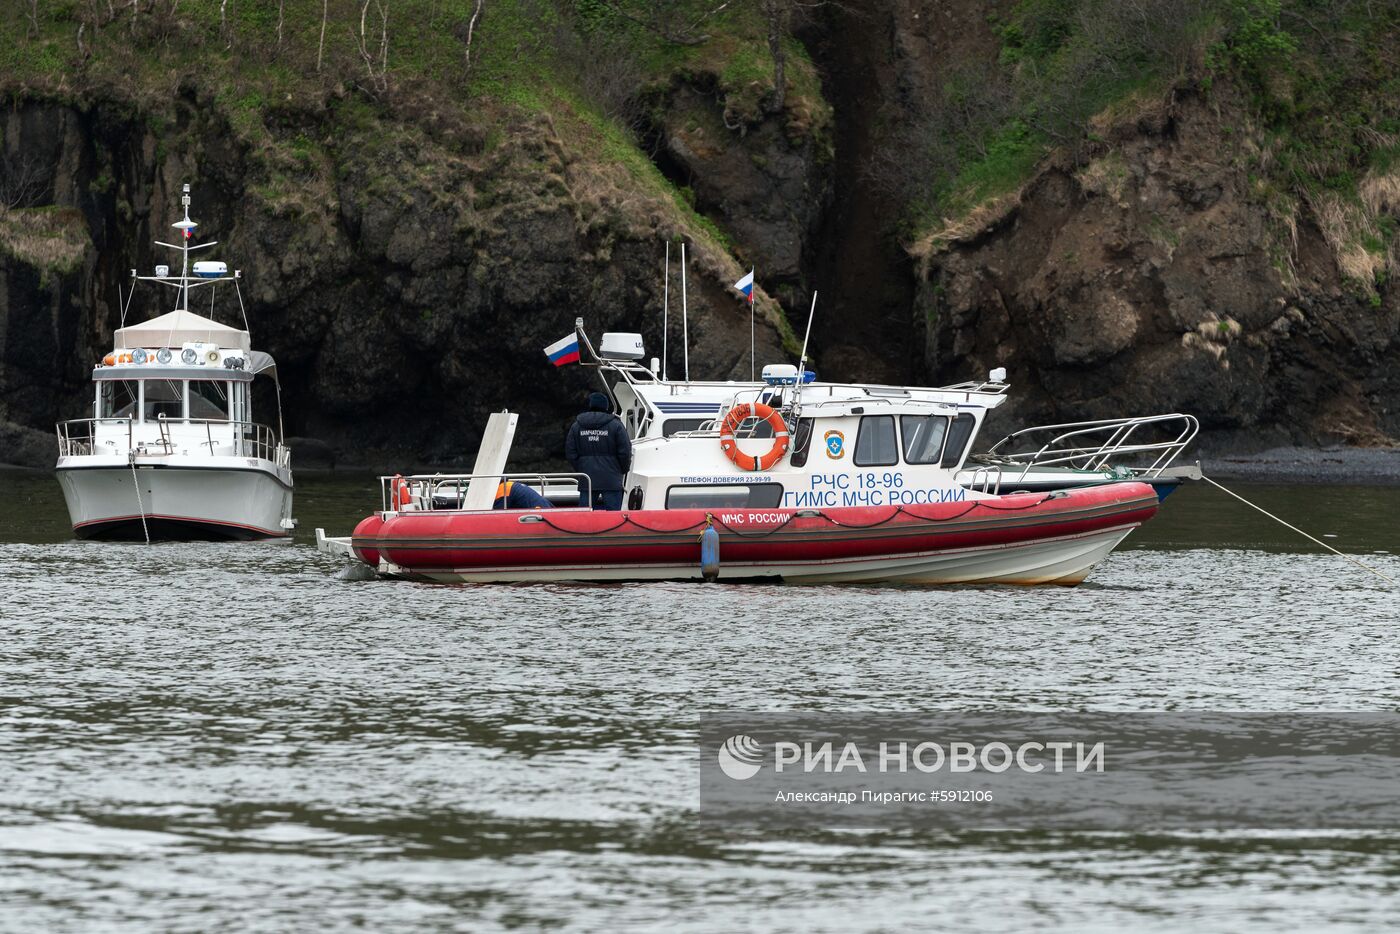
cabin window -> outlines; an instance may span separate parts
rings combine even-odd
[[[172,380],[145,380],[144,395],[142,404],[143,420],[152,422],[160,420],[178,420],[184,418],[184,382]]]
[[[957,467],[963,460],[964,452],[973,433],[976,423],[975,417],[969,413],[961,413],[953,421],[941,461],[941,467]]]
[[[806,465],[813,429],[813,420],[809,418],[799,418],[793,437],[793,450],[790,460],[791,466],[800,468]]]
[[[776,508],[782,503],[783,485],[775,483],[671,486],[667,489],[666,509],[767,508]]]
[[[854,464],[861,467],[876,466],[888,466],[898,463],[898,454],[894,418],[890,415],[862,416],[854,456]]]
[[[98,418],[130,418],[135,416],[138,400],[138,386],[135,380],[102,380],[99,401]]]
[[[909,464],[938,464],[943,454],[944,441],[948,432],[949,417],[943,416],[931,416],[905,415],[900,417],[900,428],[902,436],[904,457],[905,462]]]
[[[221,381],[193,380],[189,382],[189,418],[216,421],[225,421],[229,419],[228,389],[229,384]]]
[[[696,418],[692,419],[673,418],[665,420],[662,427],[663,437],[670,437],[680,432],[697,431],[707,424],[713,421],[713,419]]]

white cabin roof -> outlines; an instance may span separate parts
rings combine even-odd
[[[204,342],[214,344],[223,349],[235,349],[247,352],[251,349],[248,331],[225,325],[185,310],[176,310],[139,324],[118,329],[115,333],[114,349],[153,348],[181,348],[185,342]]]
[[[799,396],[804,410],[817,407],[834,413],[839,407],[866,406],[879,408],[939,405],[970,409],[992,409],[1006,401],[1004,385],[971,383],[942,387],[909,387],[815,382],[802,386]],[[791,399],[796,391],[792,386],[769,386],[759,383],[676,383],[659,381],[654,383],[634,382],[629,385],[636,395],[665,415],[698,417],[713,414],[733,401],[750,401],[770,395]],[[618,383],[614,392],[629,384]]]

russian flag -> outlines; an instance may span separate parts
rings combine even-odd
[[[749,273],[735,283],[734,288],[743,294],[749,303],[753,304],[754,298],[753,294],[754,272],[752,268]]]
[[[578,362],[580,358],[579,342],[577,332],[544,348],[544,352],[550,360],[556,367]]]

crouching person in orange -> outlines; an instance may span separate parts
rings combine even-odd
[[[514,481],[503,481],[497,488],[493,509],[542,509],[553,508],[553,504],[540,493],[525,483]]]

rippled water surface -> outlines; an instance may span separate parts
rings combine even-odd
[[[786,588],[679,585],[454,587],[334,580],[338,564],[309,545],[316,525],[344,534],[378,499],[371,478],[299,478],[297,544],[104,545],[70,540],[58,484],[49,476],[5,475],[11,507],[0,520],[0,926],[21,930],[436,929],[530,928],[679,930],[1026,929],[1389,929],[1400,897],[1400,834],[1131,835],[723,830],[697,820],[696,717],[704,709],[883,711],[959,709],[1400,710],[1400,594],[1206,487],[1184,489],[1079,589]],[[1240,491],[1392,575],[1400,576],[1399,489],[1245,486]]]

